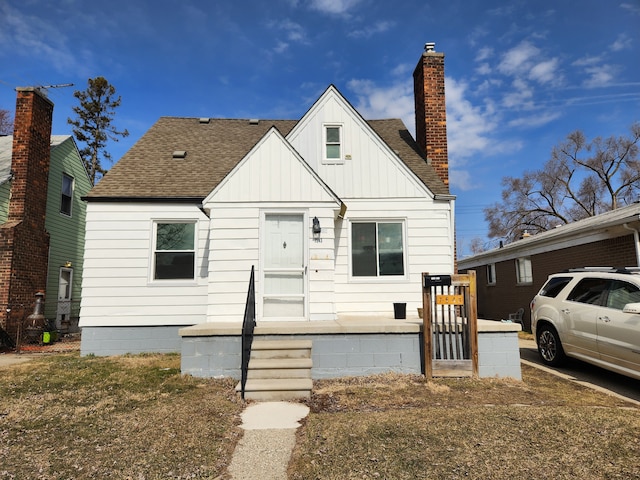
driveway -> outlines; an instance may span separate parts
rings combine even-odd
[[[538,353],[535,340],[520,340],[520,357],[523,362],[545,370],[568,379],[587,386],[591,388],[601,389],[640,404],[640,381],[632,378],[617,374],[578,360],[572,359],[568,359],[567,364],[561,368],[557,368],[545,366],[541,361]]]

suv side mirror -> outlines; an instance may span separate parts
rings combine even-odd
[[[625,305],[623,309],[623,313],[634,314],[640,314],[640,303],[630,303]]]

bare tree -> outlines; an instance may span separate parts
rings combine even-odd
[[[635,201],[640,193],[640,161],[638,157],[640,137],[640,122],[630,125],[630,135],[603,139],[599,136],[589,143],[582,132],[576,131],[568,135],[566,140],[553,148],[549,159],[541,170],[526,171],[521,178],[507,177],[502,178],[502,200],[484,210],[486,220],[489,224],[489,237],[503,237],[510,241],[517,239],[526,231],[533,234],[612,210]]]
[[[12,134],[13,130],[13,121],[11,118],[11,114],[9,110],[0,109],[0,135],[8,135]]]

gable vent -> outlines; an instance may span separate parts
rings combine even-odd
[[[199,118],[199,123],[202,124],[209,124],[210,122],[210,118],[206,117],[203,117]]]
[[[186,151],[178,151],[178,150],[173,152],[172,157],[175,159],[182,159],[186,157],[187,153]]]
[[[249,121],[250,125],[258,125],[259,123],[259,119],[257,119],[253,118],[255,119],[250,119]]]

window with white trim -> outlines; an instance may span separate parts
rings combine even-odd
[[[67,216],[71,216],[72,210],[73,192],[74,180],[72,176],[62,173],[61,195],[60,212]]]
[[[367,222],[351,222],[351,251],[352,277],[405,276],[404,243],[404,225],[402,221],[369,221]]]
[[[155,222],[154,263],[153,279],[158,280],[195,279],[195,222]]]
[[[487,283],[489,285],[495,285],[496,283],[496,278],[495,265],[493,262],[492,264],[488,264],[486,267]]]
[[[324,148],[323,157],[325,162],[332,163],[342,162],[342,127],[339,125],[324,125]]]
[[[530,284],[533,282],[532,271],[531,258],[526,257],[516,259],[516,276],[517,284]]]

